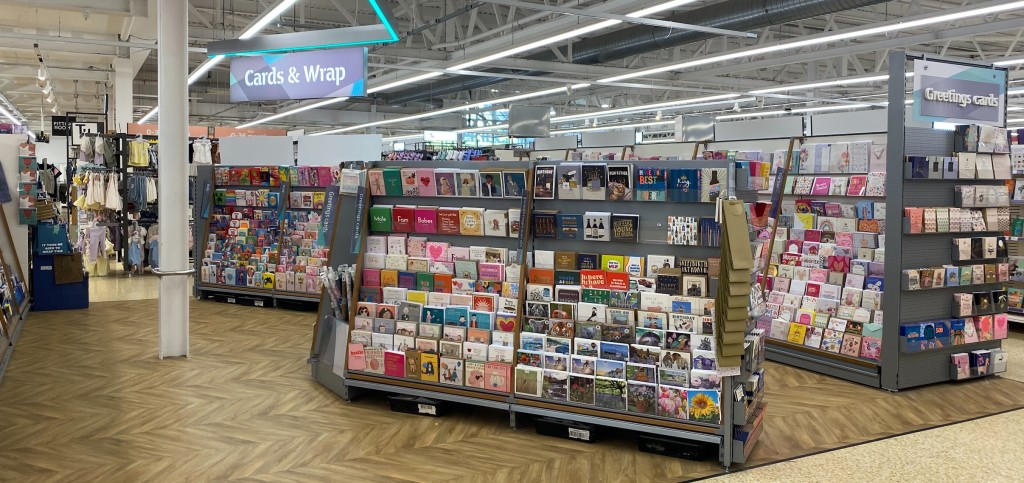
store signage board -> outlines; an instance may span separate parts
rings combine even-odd
[[[245,57],[232,57],[230,71],[230,102],[236,102],[364,96],[366,87],[367,49],[362,47]]]
[[[935,61],[916,60],[914,64],[913,119],[919,121],[985,125],[1001,127],[1005,125],[1005,113],[1007,85],[1007,71],[1002,69],[968,66]]]
[[[228,127],[216,127],[214,130],[214,137],[219,139],[235,137],[247,137],[270,136],[287,136],[287,130],[281,129],[273,129],[243,128],[243,129]]]
[[[143,124],[131,123],[127,125],[127,134],[132,135],[150,135],[155,136],[159,135],[159,124]],[[209,135],[209,128],[205,126],[188,126],[188,137],[204,137]]]
[[[99,134],[103,132],[104,128],[104,123],[100,122],[71,122],[71,134],[72,140],[71,145],[76,146],[81,145],[81,142],[87,134]]]
[[[71,135],[71,123],[75,122],[76,118],[73,116],[51,116],[51,136],[62,136],[66,137]]]

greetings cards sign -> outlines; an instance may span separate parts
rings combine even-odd
[[[230,70],[230,102],[301,99],[361,96],[365,95],[366,59],[366,48],[351,48],[232,58]]]
[[[1005,106],[1007,87],[1007,70],[990,68],[974,67],[940,62],[916,60],[914,64],[914,91],[913,118],[919,121],[961,123],[995,126],[1005,126]]]

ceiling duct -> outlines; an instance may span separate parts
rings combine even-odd
[[[885,2],[885,0],[732,0],[685,12],[663,19],[668,21],[741,31],[750,31],[781,24],[868,6]],[[670,48],[719,37],[715,34],[691,30],[676,30],[645,25],[639,25],[585,39],[574,43],[572,47],[572,63],[590,65],[608,62],[647,52]],[[403,104],[506,82],[506,78],[459,76],[455,78],[434,83],[427,89],[416,87],[385,96],[385,103],[392,105]],[[544,75],[548,72],[501,69],[489,69],[484,72],[523,75]],[[548,49],[526,57],[531,60],[558,61],[557,56]]]

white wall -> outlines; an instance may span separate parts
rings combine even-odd
[[[52,136],[49,143],[36,143],[37,160],[41,163],[43,158],[47,158],[50,163],[56,165],[61,171],[65,170],[67,159],[67,146],[68,138],[63,136],[57,137]],[[65,178],[61,177],[62,182]]]
[[[28,272],[29,268],[28,259],[29,254],[28,245],[28,226],[18,224],[17,183],[19,169],[18,165],[19,145],[27,140],[27,135],[0,135],[0,164],[2,164],[4,175],[13,200],[2,205],[7,221],[7,227],[10,231],[14,244],[14,248],[9,245],[7,237],[0,234],[0,250],[3,250],[5,259],[11,266],[14,273],[18,273],[17,265],[11,254],[13,250],[17,252],[25,278],[24,282],[28,285]]]

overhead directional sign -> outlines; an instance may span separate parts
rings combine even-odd
[[[365,86],[367,51],[362,46],[342,49],[232,58],[230,70],[230,102],[302,99],[361,96],[365,95]]]

